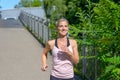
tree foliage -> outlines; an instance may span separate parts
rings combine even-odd
[[[83,47],[80,45],[93,46],[93,47],[86,47],[86,52],[88,52],[87,56],[85,57],[90,58],[92,56],[88,55],[93,53],[93,49],[94,46],[97,51],[97,56],[98,57],[94,56],[91,58],[95,58],[96,57],[98,61],[98,71],[97,76],[98,80],[120,80],[120,36],[120,6],[117,0],[63,0],[55,0],[55,2],[51,0],[45,0],[44,4],[46,12],[47,18],[48,16],[51,21],[51,25],[53,29],[54,25],[55,18],[56,19],[61,17],[66,17],[70,22],[70,30],[69,32],[71,37],[73,37],[77,40],[79,48],[79,51],[82,53],[81,47]],[[75,71],[79,74],[81,74],[80,70],[81,68],[80,64],[76,66]],[[51,10],[54,8],[52,8],[54,5],[55,9],[56,10]],[[91,66],[87,64],[87,68]],[[52,34],[56,35],[55,33]],[[59,2],[60,4],[60,5],[58,4]]]
[[[37,7],[41,5],[40,0],[21,0],[20,2],[23,6],[24,7]]]
[[[100,0],[99,5],[98,3],[94,9],[94,11],[95,15],[94,20],[95,18],[94,23],[98,29],[99,30],[101,30],[101,34],[97,34],[101,37],[100,38],[97,43],[99,44],[99,55],[98,59],[102,61],[100,67],[101,65],[101,69],[105,69],[105,73],[104,71],[100,72],[103,73],[100,80],[106,79],[107,80],[111,79],[115,80],[119,80],[120,78],[120,63],[118,62],[120,59],[120,41],[119,43],[120,37],[119,38],[120,34],[120,13],[119,15],[120,11],[120,6],[109,0],[105,0],[105,1]],[[104,63],[104,67],[103,65]]]
[[[51,18],[51,21],[54,21],[51,23],[54,23],[55,20],[61,17],[65,17],[65,13],[67,9],[66,5],[65,4],[65,0],[53,0],[55,1],[51,0],[44,0],[44,7],[46,15],[50,20]]]

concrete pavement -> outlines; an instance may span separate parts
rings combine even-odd
[[[17,20],[15,25],[15,22],[14,24],[8,21],[0,21],[0,80],[49,80],[49,77],[51,65],[51,56],[48,56],[48,66],[49,66],[47,71],[46,72],[42,72],[41,69],[41,53],[43,48],[41,44],[23,27],[22,26]],[[13,27],[14,26],[16,27]]]

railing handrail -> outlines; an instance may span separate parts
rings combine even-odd
[[[27,27],[35,37],[44,43],[46,43],[50,38],[50,30],[48,26],[49,24],[49,20],[45,18],[44,19],[34,15],[27,13],[29,12],[21,11],[19,18],[20,20],[23,24],[23,25]]]

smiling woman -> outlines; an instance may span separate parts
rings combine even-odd
[[[46,43],[46,46],[43,51],[42,56],[42,70],[45,71],[46,71],[48,66],[47,65],[46,61],[47,59],[47,55],[50,50],[52,51],[52,57],[53,57],[52,59],[53,63],[50,76],[50,80],[74,80],[74,77],[73,64],[77,64],[79,61],[79,56],[78,52],[77,43],[74,39],[69,39],[67,36],[69,24],[68,20],[64,19],[66,18],[62,18],[58,20],[56,24],[57,29],[58,33],[58,37],[56,39],[50,40]]]

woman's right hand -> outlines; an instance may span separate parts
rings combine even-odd
[[[42,71],[46,71],[48,66],[47,65],[43,65],[41,69]]]

